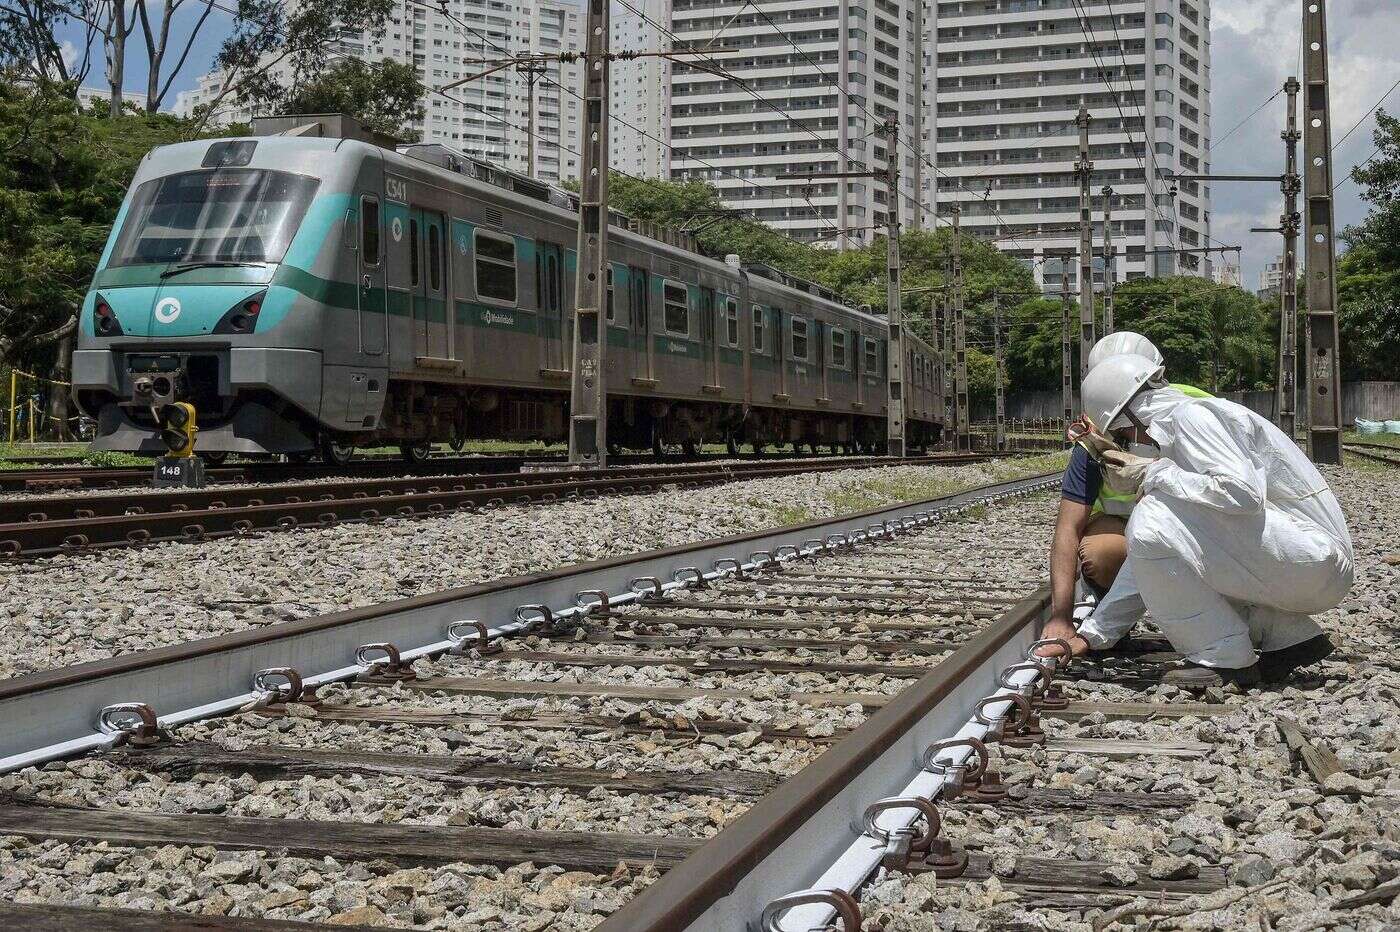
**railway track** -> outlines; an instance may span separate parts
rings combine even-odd
[[[508,504],[555,501],[560,499],[649,492],[670,486],[681,488],[813,472],[906,465],[954,465],[984,460],[988,454],[952,454],[899,458],[765,460],[737,463],[620,467],[603,470],[566,470],[365,480],[156,492],[136,496],[126,493],[33,497],[0,500],[0,557],[33,558],[76,549],[134,546],[169,540],[193,541],[232,534],[329,526],[343,522],[440,514],[451,509],[499,507]]]
[[[64,843],[76,858],[97,842],[109,864],[137,850],[204,851],[222,876],[289,875],[329,861],[409,887],[461,870],[521,904],[565,881],[583,916],[605,914],[598,932],[741,929],[811,930],[833,920],[851,932],[881,904],[864,901],[872,876],[965,885],[997,877],[1027,908],[1085,912],[1144,896],[1167,902],[1224,886],[1223,870],[1207,863],[1152,876],[1114,874],[1102,861],[1037,859],[1032,838],[1010,864],[958,830],[979,812],[1041,813],[1051,828],[1086,819],[1173,819],[1191,799],[1169,792],[1079,793],[1047,779],[1065,757],[1193,759],[1210,751],[1197,741],[1059,740],[1055,726],[1064,719],[1206,721],[1226,707],[1200,703],[1071,702],[1078,677],[1140,691],[1156,682],[1166,646],[1148,640],[1070,670],[1032,658],[1049,593],[996,555],[1016,545],[971,508],[1013,523],[1031,511],[1048,522],[1050,499],[1020,500],[1057,481],[1044,475],[921,502],[544,573],[0,682],[0,773],[86,753],[130,786],[155,786],[154,806],[76,804],[62,792],[64,772],[0,801],[0,835],[21,835],[41,850]],[[182,929],[186,915],[6,903],[0,916],[22,928]],[[378,796],[391,809],[355,818],[289,816],[297,797],[349,786]],[[454,928],[549,928],[548,915],[504,914],[467,895]],[[266,919],[200,916],[201,930],[306,929],[316,925],[267,925],[272,915],[301,915],[292,889]],[[222,777],[241,780],[236,797],[263,797],[256,811],[232,796],[198,808]],[[383,913],[345,911],[333,916],[339,927]],[[395,916],[406,925],[421,921],[412,908]]]
[[[312,481],[329,478],[426,477],[513,473],[529,467],[548,468],[552,464],[565,468],[565,458],[555,455],[437,455],[415,464],[396,457],[359,458],[337,468],[320,463],[249,462],[207,467],[205,476],[211,485]],[[38,468],[0,470],[0,492],[29,492],[44,493],[83,489],[117,489],[150,485],[152,465],[104,467],[52,465]],[[705,466],[740,458],[726,454],[704,454],[693,457],[678,455],[624,454],[608,458],[612,467],[679,466]],[[795,452],[784,453],[743,454],[748,462],[820,462],[871,458]]]
[[[1400,447],[1387,444],[1350,441],[1343,443],[1343,451],[1370,461],[1395,466],[1400,466]]]

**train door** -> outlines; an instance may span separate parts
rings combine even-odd
[[[427,285],[424,267],[424,211],[418,208],[409,208],[407,239],[408,240],[409,290],[408,298],[409,302],[414,356],[420,358],[428,356]]]
[[[635,360],[634,375],[639,378],[654,380],[654,349],[651,337],[649,305],[649,277],[647,271],[632,266],[629,277],[630,293],[629,300],[631,319],[631,329]]]
[[[380,200],[372,195],[362,195],[360,200],[359,221],[358,263],[360,276],[358,292],[358,311],[361,353],[368,355],[382,355],[386,346],[387,321],[384,265],[381,246]]]
[[[567,368],[566,359],[571,348],[565,347],[563,320],[563,260],[561,247],[555,243],[539,242],[536,253],[541,349],[542,355],[541,368],[560,372]]]
[[[422,232],[420,236],[422,255],[420,280],[421,288],[415,295],[421,295],[425,338],[422,356],[441,359],[450,358],[450,315],[446,296],[445,245],[444,236],[445,224],[442,214],[430,211],[415,211],[420,217]]]
[[[716,341],[716,306],[714,289],[706,287],[700,287],[700,336],[704,366],[702,374],[702,385],[719,385],[716,369],[718,356]]]

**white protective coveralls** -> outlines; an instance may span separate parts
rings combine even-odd
[[[1128,406],[1160,446],[1160,458],[1147,468],[1138,502],[1127,524],[1128,558],[1108,595],[1079,631],[1093,648],[1109,647],[1130,630],[1145,606],[1176,649],[1190,661],[1206,666],[1239,669],[1255,663],[1255,648],[1275,652],[1323,633],[1309,616],[1337,606],[1353,582],[1353,550],[1340,505],[1319,472],[1294,443],[1267,420],[1238,404],[1222,399],[1193,399],[1172,388],[1144,390]]]

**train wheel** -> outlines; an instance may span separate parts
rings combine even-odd
[[[698,450],[698,446],[694,440],[689,438],[681,440],[682,454],[686,459],[693,459],[697,456]]]
[[[200,457],[207,465],[214,466],[219,466],[223,464],[227,461],[229,454],[225,451],[198,453]]]
[[[354,448],[353,444],[338,442],[328,436],[322,436],[320,443],[320,453],[322,461],[329,466],[338,467],[346,466],[354,456]]]
[[[285,454],[287,461],[292,464],[301,465],[309,463],[314,455],[311,451],[303,451],[295,453]]]
[[[726,449],[729,456],[737,456],[739,453],[739,443],[733,434],[726,435]]]
[[[399,448],[401,456],[405,462],[414,465],[421,465],[427,461],[431,452],[431,442],[427,441],[401,444]]]
[[[622,454],[623,448],[621,442],[609,440],[606,445],[607,451],[610,456],[618,456]]]

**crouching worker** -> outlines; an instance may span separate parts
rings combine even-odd
[[[1162,366],[1138,355],[1120,355],[1104,361],[1088,373],[1082,387],[1084,411],[1119,447],[1100,454],[1104,480],[1116,492],[1138,496],[1126,527],[1126,569],[1157,626],[1187,661],[1183,668],[1169,671],[1163,680],[1193,690],[1233,681],[1243,686],[1284,679],[1295,669],[1322,660],[1334,647],[1310,616],[1337,606],[1353,581],[1353,548],[1339,503],[1321,475],[1294,442],[1264,418],[1228,400],[1190,398],[1164,382]],[[1096,611],[1079,627],[1075,649],[1110,647],[1126,631]]]
[[[1129,569],[1121,584],[1116,585],[1127,555],[1126,524],[1136,502],[1136,493],[1120,494],[1105,486],[1100,464],[1090,457],[1084,448],[1076,444],[1062,480],[1061,497],[1049,557],[1052,595],[1051,616],[1042,633],[1045,638],[1058,638],[1076,645],[1079,652],[1089,649],[1076,639],[1075,625],[1091,615],[1116,632],[1115,642],[1143,616],[1143,606]],[[1126,353],[1141,356],[1160,366],[1164,357],[1147,337],[1131,331],[1118,331],[1095,342],[1088,358],[1090,370],[1108,358]],[[1189,397],[1210,398],[1209,394],[1188,384],[1173,386]],[[1048,647],[1043,653],[1058,653],[1058,648]]]

